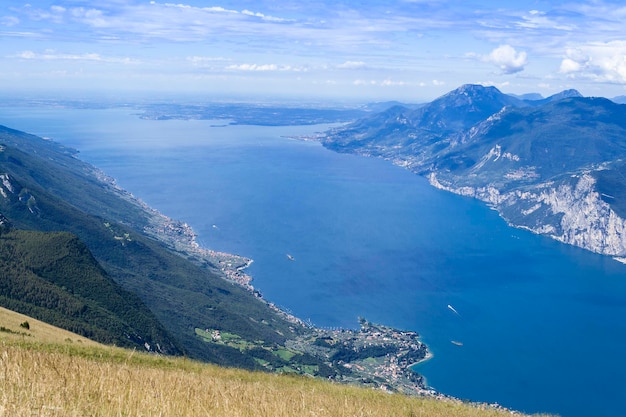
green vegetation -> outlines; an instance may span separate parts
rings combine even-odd
[[[65,232],[40,232],[15,230],[0,234],[0,269],[2,276],[0,283],[0,301],[2,305],[98,341],[123,346],[145,348],[145,343],[154,346],[158,344],[164,352],[178,355],[180,351],[154,316],[136,296],[125,291],[102,270],[85,246],[74,236]],[[24,329],[30,329],[29,320],[19,324]]]
[[[576,90],[568,90],[543,100],[525,101],[503,94],[493,87],[465,85],[417,109],[410,109],[397,106],[330,131],[322,140],[324,146],[337,151],[380,157],[392,161],[428,178],[434,186],[487,202],[511,225],[524,228],[597,253],[623,257],[626,248],[620,228],[613,225],[626,217],[626,172],[623,156],[626,149],[626,106],[604,98],[582,97]],[[603,200],[620,218],[613,217],[599,199]],[[580,216],[581,211],[595,214]]]
[[[30,336],[30,334],[23,332],[16,331],[6,327],[2,326],[0,326],[0,332],[8,333],[17,335],[26,336]]]
[[[104,342],[124,344],[120,334],[134,342],[145,340],[165,351],[162,346],[179,346],[188,357],[230,366],[283,373],[295,373],[413,393],[420,392],[421,377],[407,369],[409,365],[425,358],[426,348],[413,334],[390,333],[401,345],[365,347],[380,337],[366,331],[335,334],[318,333],[273,308],[248,290],[226,279],[209,260],[192,251],[173,250],[177,239],[185,242],[187,230],[176,223],[151,211],[107,182],[100,181],[92,167],[75,159],[71,152],[50,142],[16,132],[0,133],[4,146],[0,154],[0,165],[6,171],[2,175],[0,210],[5,217],[0,218],[7,251],[20,251],[20,263],[6,255],[6,270],[15,270],[29,279],[12,281],[12,290],[7,290],[1,304],[36,316]],[[173,340],[170,345],[157,342],[146,326],[122,314],[127,303],[147,306]],[[314,344],[317,336],[332,338],[343,343],[333,347],[323,348]],[[114,289],[114,283],[122,290],[135,294],[139,298],[110,296],[102,288]],[[166,239],[156,240],[164,235],[154,232],[155,228],[167,230]],[[21,229],[37,229],[41,232],[14,231],[10,224]],[[37,145],[43,147],[26,154],[22,150]],[[357,363],[371,358],[369,366]],[[386,334],[390,329],[374,329]],[[31,284],[20,286],[17,281]]]
[[[68,335],[52,344],[38,344],[18,331],[20,323],[29,323],[28,334],[38,334],[40,324],[31,318],[5,328],[1,335],[14,339],[0,347],[5,378],[0,378],[0,414],[15,415],[327,415],[475,415],[502,415],[492,410],[486,412],[451,401],[429,401],[328,384],[309,378],[277,378],[271,375],[214,368],[185,359],[176,359],[99,347],[85,347],[83,335],[105,343],[144,348],[146,342],[152,349],[227,366],[311,375],[393,391],[422,392],[420,376],[409,371],[407,366],[426,357],[426,347],[417,340],[417,334],[368,325],[359,332],[326,332],[306,327],[276,310],[248,290],[228,280],[211,259],[176,245],[179,240],[189,242],[188,230],[147,208],[88,164],[77,160],[73,149],[0,126],[0,304],[74,331],[82,336]],[[389,337],[397,342],[375,345]]]
[[[622,161],[617,161],[610,165],[609,169],[595,171],[594,175],[597,181],[597,189],[604,201],[608,203],[615,212],[622,218],[626,218],[626,164]]]
[[[0,188],[5,196],[0,196],[0,212],[5,220],[18,229],[28,230],[69,232],[78,237],[98,263],[102,273],[110,277],[128,293],[135,294],[147,307],[174,340],[164,345],[179,347],[189,357],[226,365],[257,369],[262,367],[246,351],[223,344],[207,344],[195,334],[195,328],[210,328],[234,333],[250,344],[260,339],[269,345],[279,345],[303,331],[302,327],[287,320],[244,288],[226,280],[216,267],[205,260],[172,250],[171,243],[156,239],[146,232],[147,228],[176,226],[163,217],[151,211],[118,188],[93,167],[75,158],[75,151],[31,135],[0,127],[0,173],[3,177]],[[65,309],[58,312],[55,323],[65,322],[67,328],[77,329],[76,316],[80,316],[85,301],[76,302],[76,292],[69,298],[61,294],[76,284],[68,275],[53,283],[47,283],[46,291],[65,301]],[[19,298],[9,294],[0,299],[0,304],[35,314],[34,306],[27,310]],[[100,292],[92,290],[93,302],[105,297]],[[104,335],[98,340],[111,340],[112,334]],[[53,310],[49,304],[45,313],[50,317]],[[89,312],[102,311],[90,307]],[[39,311],[36,315],[43,317],[44,311]],[[105,319],[108,314],[102,313],[100,318]],[[128,297],[131,303],[138,298]],[[150,339],[149,335],[142,335],[143,339]],[[136,324],[126,320],[127,325]]]
[[[30,415],[62,416],[75,415],[120,416],[166,416],[187,417],[203,415],[280,417],[313,415],[320,416],[362,416],[485,417],[508,416],[511,412],[482,405],[471,405],[452,399],[416,398],[364,388],[353,387],[300,376],[278,375],[217,367],[186,359],[144,353],[100,345],[28,317],[34,336],[26,338],[10,333],[0,333],[0,355],[3,373],[0,379],[0,413],[13,416]],[[10,328],[25,320],[24,316],[0,308],[0,323]]]
[[[28,279],[12,279],[11,289],[0,294],[0,304],[22,311],[101,341],[122,345],[147,341],[151,345],[173,354],[178,346],[186,356],[223,365],[276,372],[305,374],[354,383],[393,388],[384,377],[374,377],[348,363],[364,355],[310,347],[315,339],[308,328],[274,309],[250,291],[228,280],[206,259],[196,253],[173,249],[177,242],[188,240],[187,231],[178,224],[151,211],[107,181],[92,167],[76,159],[73,152],[52,142],[18,132],[0,129],[0,162],[2,181],[0,203],[2,239],[6,251],[20,251],[20,262],[7,255],[4,268]],[[128,303],[140,309],[144,303],[165,330],[157,335],[152,333],[157,327],[142,322],[137,314],[123,315]],[[424,358],[425,348],[419,341],[415,350],[396,352],[400,356],[410,357],[416,361]],[[402,378],[409,390],[418,390],[419,376],[405,369]],[[353,346],[364,335],[348,332],[340,337]],[[361,367],[372,372],[391,366],[385,360],[377,360],[378,367]],[[392,348],[385,347],[366,354],[392,354]],[[166,239],[154,229],[167,230]],[[12,227],[39,231],[16,230]]]
[[[625,134],[626,130],[626,107],[602,98],[567,97],[573,92],[566,92],[551,99],[537,102],[527,102],[512,98],[492,87],[465,85],[415,110],[398,106],[362,119],[331,132],[323,139],[324,145],[333,150],[379,156],[391,160],[405,161],[412,171],[421,174],[436,173],[439,180],[443,179],[457,187],[466,186],[478,187],[493,186],[502,192],[552,180],[561,181],[575,173],[595,170],[606,163],[620,161],[626,148]],[[606,186],[623,188],[624,179],[618,174],[602,174]],[[501,153],[487,158],[497,148]],[[612,165],[602,167],[610,170]]]

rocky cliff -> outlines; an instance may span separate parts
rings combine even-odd
[[[321,142],[330,149],[382,157],[427,177],[433,186],[462,195],[480,199],[495,208],[510,225],[527,229],[597,253],[619,257],[626,256],[626,179],[623,159],[626,155],[626,107],[602,98],[585,98],[573,89],[545,99],[533,101],[514,99],[492,87],[462,86],[416,111],[397,107],[327,133]]]

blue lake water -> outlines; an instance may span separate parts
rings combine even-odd
[[[249,271],[265,298],[320,326],[357,327],[357,317],[419,332],[435,357],[417,368],[434,388],[457,397],[500,404],[528,412],[553,412],[568,417],[626,416],[626,265],[506,225],[498,215],[480,202],[436,190],[423,179],[381,160],[333,153],[316,143],[291,140],[284,136],[322,131],[326,126],[259,127],[247,126],[212,127],[212,121],[152,121],[139,119],[128,109],[91,110],[2,108],[0,112],[0,124],[48,137],[81,150],[80,157],[118,179],[119,184],[167,215],[188,222],[199,234],[201,243],[213,249],[241,254],[256,260]]]

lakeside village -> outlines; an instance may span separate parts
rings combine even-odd
[[[371,387],[389,392],[397,392],[409,395],[434,397],[451,402],[467,402],[438,392],[427,386],[424,377],[412,370],[414,366],[433,357],[426,345],[420,341],[418,332],[400,330],[367,322],[364,318],[359,318],[360,329],[324,329],[310,325],[263,299],[261,293],[251,285],[252,277],[246,274],[245,270],[254,261],[241,256],[202,248],[197,241],[197,236],[189,225],[165,216],[116,184],[115,180],[98,171],[96,175],[112,190],[140,207],[149,214],[149,224],[144,227],[144,231],[165,244],[175,251],[202,265],[219,270],[227,280],[248,290],[287,320],[308,330],[295,339],[287,340],[284,347],[257,346],[244,342],[237,335],[229,334],[213,329],[196,329],[196,334],[207,342],[224,344],[241,349],[261,348],[288,360],[297,355],[307,355],[319,359],[322,364],[332,370],[328,378],[339,382]],[[303,367],[267,370],[291,372],[314,376],[321,366]],[[480,409],[505,409],[498,404],[472,403]],[[292,256],[286,255],[290,261],[296,261]],[[512,414],[520,414],[515,411],[507,409]]]
[[[434,391],[428,389],[422,376],[411,370],[412,366],[431,357],[425,344],[420,341],[418,333],[411,331],[404,331],[371,323],[359,317],[360,330],[339,329],[335,330],[312,328],[310,334],[286,342],[287,348],[322,358],[332,368],[343,368],[349,372],[338,372],[337,380],[342,382],[368,386],[391,392],[400,392],[411,395],[435,395]]]
[[[411,366],[430,358],[426,345],[419,340],[419,336],[416,332],[399,330],[384,326],[371,324],[364,319],[359,319],[360,330],[341,329],[337,330],[329,330],[315,327],[284,311],[268,301],[263,300],[274,310],[292,323],[302,326],[309,330],[294,340],[288,340],[285,346],[289,353],[281,353],[287,357],[298,354],[307,354],[317,358],[334,370],[334,379],[349,383],[372,386],[392,392],[401,392],[414,395],[435,395],[434,391],[428,389],[422,376],[411,370]],[[253,261],[237,255],[209,250],[201,247],[197,242],[195,233],[187,224],[174,220],[151,209],[153,216],[149,233],[165,242],[176,251],[207,265],[216,265],[226,279],[244,287],[261,299],[261,293],[251,285],[252,277],[243,272]],[[217,332],[213,329],[198,329],[197,334],[209,342],[226,344],[242,349],[255,347],[242,345],[242,341],[234,335]]]

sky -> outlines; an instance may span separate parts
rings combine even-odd
[[[317,1],[275,0],[39,0],[23,1],[3,0],[0,5],[0,90],[21,92],[43,91],[106,94],[195,94],[214,97],[264,98],[277,97],[307,100],[382,101],[427,102],[465,83],[492,85],[509,94],[539,93],[545,96],[574,87],[584,95],[611,97],[626,95],[626,6],[621,0],[551,1],[431,0],[321,0]]]

